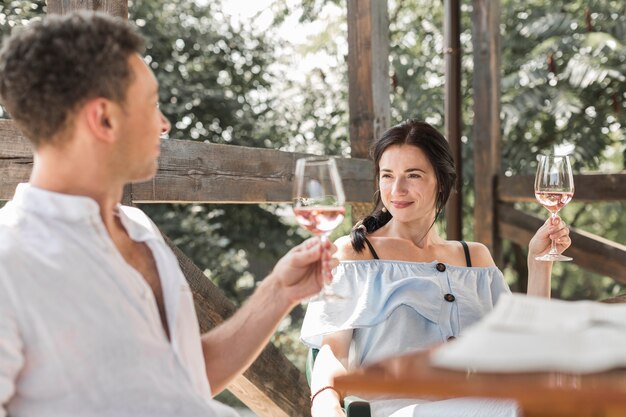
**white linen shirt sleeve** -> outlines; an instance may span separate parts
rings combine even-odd
[[[0,269],[0,417],[6,417],[8,414],[7,405],[12,396],[15,394],[17,376],[24,365],[23,343],[20,334],[17,321],[15,307],[15,303],[10,291],[4,271]]]

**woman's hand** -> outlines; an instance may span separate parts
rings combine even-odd
[[[569,229],[565,223],[558,216],[553,219],[550,216],[546,221],[537,231],[529,243],[529,260],[547,253],[550,251],[552,240],[556,240],[556,245],[558,253],[564,252],[571,244],[571,240],[569,236]]]
[[[528,283],[527,294],[530,295],[549,298],[551,291],[551,278],[552,262],[547,262],[534,259],[549,252],[551,248],[552,239],[556,239],[556,247],[558,252],[561,253],[567,249],[571,244],[571,240],[569,236],[569,229],[561,219],[557,216],[555,219],[549,218],[537,231],[529,243],[528,264]]]

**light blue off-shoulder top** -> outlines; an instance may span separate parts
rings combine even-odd
[[[346,298],[340,300],[332,299],[328,300],[314,299],[309,303],[301,331],[301,340],[310,347],[320,348],[324,335],[343,330],[353,329],[353,339],[349,356],[349,368],[361,366],[389,357],[412,351],[424,349],[462,335],[463,331],[491,311],[501,295],[510,291],[498,267],[460,267],[437,262],[423,263],[382,260],[342,261],[333,272],[332,291]],[[369,397],[372,417],[514,417],[518,415],[517,403],[511,401],[464,398],[435,401],[427,399],[400,399]]]
[[[320,347],[324,335],[342,330],[353,329],[353,351],[351,355],[351,365],[359,366],[391,356],[428,347],[461,335],[464,329],[476,322],[491,311],[501,294],[510,292],[501,272],[497,267],[461,267],[435,262],[426,263],[380,260],[342,261],[333,272],[332,290],[346,298],[339,300],[313,300],[309,303],[301,331],[301,340],[310,347]]]

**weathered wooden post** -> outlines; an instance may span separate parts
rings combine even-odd
[[[390,126],[390,88],[389,65],[389,24],[387,0],[348,0],[348,41],[349,47],[348,62],[349,84],[349,129],[351,148],[351,156],[355,158],[368,158],[369,147],[373,140],[379,137]],[[352,204],[353,216],[355,220],[361,218],[371,210],[371,204]]]
[[[472,26],[474,69],[473,89],[474,101],[474,116],[473,133],[475,174],[474,181],[475,196],[474,217],[475,240],[484,243],[490,250],[495,260],[499,265],[501,256],[500,243],[497,236],[496,201],[496,179],[500,169],[500,37],[499,33],[500,13],[500,0],[473,0]]]
[[[461,136],[462,117],[461,112],[461,61],[460,38],[460,0],[444,0],[444,43],[445,65],[445,103],[444,107],[445,125],[445,135],[448,140],[455,160],[457,176],[456,193],[452,193],[446,207],[446,218],[447,238],[453,240],[462,240],[462,169]]]

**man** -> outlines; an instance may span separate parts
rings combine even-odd
[[[0,416],[232,416],[233,411],[211,400],[211,393],[220,392],[230,381],[248,367],[267,342],[282,317],[302,299],[319,292],[324,276],[338,263],[329,256],[335,248],[328,243],[324,251],[319,240],[309,240],[284,256],[246,304],[229,321],[200,337],[190,291],[175,258],[150,220],[138,209],[119,205],[125,183],[146,180],[155,175],[161,135],[171,129],[168,121],[159,110],[157,81],[140,56],[144,44],[140,36],[124,21],[96,13],[77,13],[63,17],[48,17],[11,36],[0,51],[0,96],[3,105],[34,146],[34,166],[29,183],[19,185],[13,199],[0,212]]]

